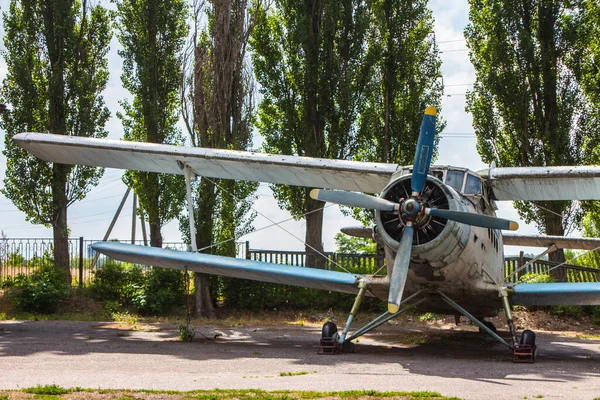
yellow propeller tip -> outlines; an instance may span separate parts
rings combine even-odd
[[[425,115],[437,116],[437,111],[435,107],[430,106],[428,107],[427,107],[425,111]]]
[[[509,227],[509,229],[513,231],[518,230],[519,226],[517,222],[512,222],[511,220]]]
[[[395,304],[391,303],[388,303],[388,311],[389,313],[394,314],[398,312],[399,310],[399,306]]]
[[[319,194],[320,189],[312,189],[310,192],[310,197],[313,199],[318,200]]]

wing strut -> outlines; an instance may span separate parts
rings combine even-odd
[[[189,224],[191,245],[191,249],[194,253],[198,251],[196,239],[196,230],[192,197],[191,184],[192,179],[195,180],[197,176],[193,170],[186,164],[178,161],[178,166],[183,170],[185,178],[186,186],[186,198],[188,206],[189,220]]]

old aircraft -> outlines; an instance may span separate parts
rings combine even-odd
[[[190,183],[198,176],[246,180],[313,187],[311,196],[322,201],[375,210],[375,227],[349,230],[353,234],[371,237],[385,249],[387,276],[375,276],[290,266],[197,253],[195,234],[191,235],[193,252],[184,252],[112,242],[99,242],[93,245],[94,250],[121,261],[249,279],[356,294],[356,299],[343,330],[339,333],[335,324],[326,323],[323,328],[322,346],[334,351],[413,307],[438,313],[464,315],[480,328],[514,351],[516,360],[532,361],[535,353],[535,333],[526,331],[518,337],[511,317],[511,305],[600,304],[600,283],[506,284],[504,274],[503,243],[591,249],[600,247],[600,240],[531,236],[513,237],[501,234],[501,230],[517,230],[517,223],[494,216],[498,200],[584,200],[600,198],[600,167],[567,167],[491,168],[479,172],[448,166],[430,166],[434,143],[436,110],[429,106],[425,111],[412,166],[266,154],[261,153],[85,138],[35,133],[23,133],[13,136],[16,143],[39,158],[52,162],[185,175],[190,215],[190,230],[194,232]],[[388,311],[350,335],[351,324],[364,296],[373,296],[388,302]],[[510,343],[504,340],[484,318],[495,315],[504,307],[511,335]]]

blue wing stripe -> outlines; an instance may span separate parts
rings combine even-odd
[[[97,242],[91,246],[95,251],[117,260],[128,262],[182,270],[187,266],[190,271],[246,279],[320,289],[348,293],[357,293],[358,278],[348,273],[270,263],[198,253],[187,252],[113,242]]]
[[[536,306],[555,305],[595,305],[600,304],[600,283],[595,282],[587,283],[548,283],[518,284],[514,286],[511,302],[516,305]]]

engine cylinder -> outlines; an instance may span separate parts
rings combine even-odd
[[[427,263],[432,267],[437,268],[442,267],[456,260],[467,243],[470,232],[470,226],[434,216],[421,214],[413,220],[414,235],[410,261],[418,263]],[[423,190],[420,197],[421,207],[445,209],[460,211],[467,211],[466,205],[461,202],[459,194],[436,178],[428,176]],[[406,217],[395,211],[376,211],[377,231],[386,246],[395,252],[398,247],[407,222]],[[394,202],[399,202],[410,197],[411,189],[411,175],[404,175],[390,182],[379,196]]]

